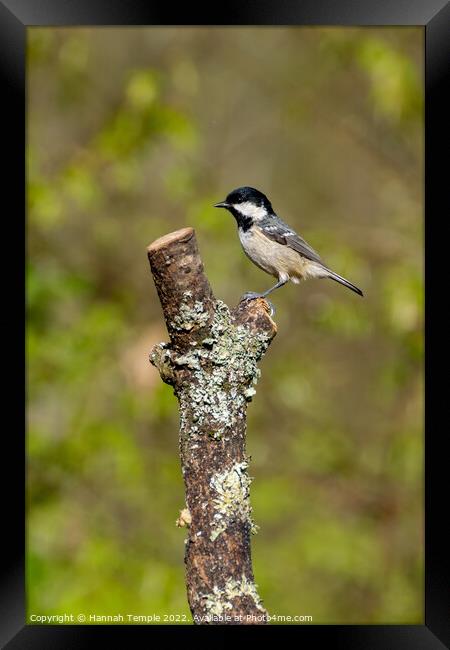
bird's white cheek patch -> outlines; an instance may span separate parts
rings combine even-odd
[[[257,206],[250,202],[245,202],[241,203],[232,205],[236,210],[244,216],[249,217],[255,220],[259,220],[267,216],[267,212],[265,208],[261,206]]]

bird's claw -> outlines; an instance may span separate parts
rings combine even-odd
[[[263,298],[267,303],[269,305],[270,311],[270,317],[273,317],[276,311],[274,306],[272,302],[265,298],[263,294],[258,293],[254,292],[247,292],[243,295],[242,299],[247,301],[252,300],[259,298]]]
[[[242,300],[252,300],[263,297],[261,293],[251,292],[247,292],[243,295]]]
[[[268,303],[270,310],[270,317],[272,317],[274,316],[276,311],[274,306],[272,302],[266,299],[267,304]]]

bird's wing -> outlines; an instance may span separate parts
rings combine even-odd
[[[261,228],[266,236],[279,244],[286,245],[297,252],[302,256],[312,261],[318,262],[323,265],[323,262],[317,252],[302,238],[286,224],[279,219],[275,224],[272,220],[265,223],[261,224]]]

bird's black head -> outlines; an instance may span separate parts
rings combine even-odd
[[[236,219],[239,226],[245,230],[251,227],[254,221],[263,218],[269,214],[273,214],[272,205],[266,196],[258,190],[251,187],[245,186],[236,189],[229,193],[224,201],[218,203],[213,206],[228,209]]]

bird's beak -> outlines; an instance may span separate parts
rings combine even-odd
[[[228,208],[229,206],[229,204],[225,201],[221,202],[220,202],[214,205],[213,207],[220,208]]]

